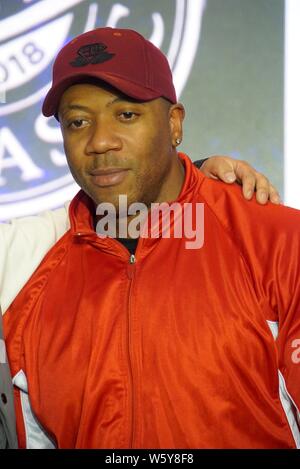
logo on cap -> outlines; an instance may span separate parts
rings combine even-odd
[[[85,66],[89,64],[97,64],[102,63],[111,59],[115,56],[115,54],[104,51],[108,48],[105,44],[101,43],[95,43],[93,44],[88,44],[84,46],[80,47],[80,48],[77,52],[78,56],[70,63],[71,66],[76,67],[81,67]]]

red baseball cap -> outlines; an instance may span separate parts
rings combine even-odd
[[[172,75],[167,58],[160,50],[136,31],[128,29],[120,29],[107,27],[97,29],[81,34],[64,46],[58,54],[53,66],[53,78],[52,85],[45,98],[42,109],[43,114],[48,117],[57,113],[58,108],[61,97],[65,90],[72,85],[83,81],[88,77],[99,79],[109,84],[128,96],[140,101],[148,101],[160,97],[164,97],[173,103],[177,102],[176,93],[173,82]]]

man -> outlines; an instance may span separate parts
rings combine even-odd
[[[38,216],[15,220],[8,224],[0,224],[0,235],[2,248],[0,252],[0,289],[2,310],[5,311],[26,282],[46,253],[69,228],[68,215],[68,203],[64,208],[46,212]],[[258,203],[265,204],[269,197],[273,203],[279,203],[279,196],[276,190],[263,175],[258,173],[245,162],[234,160],[228,157],[213,157],[194,163],[209,177],[218,177],[225,182],[230,183],[236,179],[243,184],[243,191],[245,198],[251,198],[255,188]],[[17,437],[15,429],[15,419],[11,378],[6,353],[2,329],[1,306],[0,308],[0,393],[1,397],[0,404],[0,449],[9,448],[17,448]]]
[[[253,201],[244,203],[235,187],[223,187],[201,175],[185,154],[177,154],[176,148],[182,138],[183,105],[178,104],[167,61],[160,51],[134,31],[105,28],[81,35],[62,49],[55,62],[52,87],[44,102],[43,111],[46,116],[56,115],[61,123],[65,149],[71,172],[82,189],[70,204],[70,228],[48,253],[4,316],[8,352],[15,386],[18,434],[21,447],[67,448],[188,447],[295,447],[299,442],[299,430],[295,416],[299,399],[299,373],[293,348],[299,332],[299,297],[297,257],[286,262],[285,249],[299,250],[299,212],[283,207],[268,206],[263,209]],[[129,208],[139,202],[149,209],[150,229],[153,203],[176,204],[181,209],[190,208],[193,217],[200,203],[205,203],[205,241],[200,249],[187,249],[187,235],[175,236],[176,216],[169,225],[170,237],[164,237],[160,220],[153,238],[143,230],[138,240],[131,236],[130,226],[135,214],[124,214],[119,195],[126,196]],[[95,229],[104,218],[99,207],[104,203],[116,210],[118,229],[125,220],[128,233],[115,239],[96,235]]]
[[[6,311],[9,306],[47,252],[69,228],[68,211],[68,203],[64,208],[46,212],[38,216],[34,216],[16,220],[9,223],[0,225],[1,248],[0,253],[0,294],[2,310]],[[243,184],[243,193],[246,198],[251,198],[255,188],[256,191],[256,200],[263,205],[269,199],[274,203],[279,203],[279,196],[276,190],[263,175],[254,170],[245,162],[232,159],[228,157],[211,157],[203,162],[200,169],[209,177],[218,177],[228,183],[232,182],[235,178]],[[17,448],[17,441],[13,403],[12,386],[3,337],[2,329],[1,306],[0,308],[0,437],[0,448]]]

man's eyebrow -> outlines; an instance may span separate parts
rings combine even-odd
[[[68,104],[62,108],[62,115],[66,112],[70,110],[77,110],[90,111],[90,108],[86,106],[78,104]]]

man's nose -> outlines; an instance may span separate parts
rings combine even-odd
[[[87,143],[86,150],[88,154],[103,154],[109,151],[113,150],[117,150],[121,149],[122,145],[121,139],[114,125],[110,122],[105,121],[101,119],[94,124],[91,130],[90,137]]]

